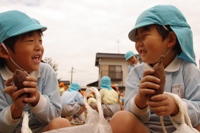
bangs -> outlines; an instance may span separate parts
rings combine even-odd
[[[43,34],[42,30],[35,30],[37,31],[32,31],[19,35],[19,39],[23,39],[22,40],[27,37],[33,36],[32,35],[36,32],[41,36],[43,36]]]
[[[140,31],[142,32],[149,31],[149,29],[150,25],[146,26],[136,29],[136,33],[135,36],[139,35],[138,34],[138,29],[142,30]]]

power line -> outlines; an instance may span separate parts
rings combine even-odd
[[[75,68],[75,70],[80,72],[89,74],[93,75],[97,75],[97,73],[91,73],[91,71],[89,72],[85,70],[80,70]]]

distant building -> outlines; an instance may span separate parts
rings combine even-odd
[[[119,86],[120,91],[123,91],[125,89],[126,79],[126,78],[128,74],[128,64],[126,60],[125,59],[125,54],[115,53],[96,53],[95,64],[95,66],[99,68],[98,78],[99,80],[92,83],[86,85],[89,87],[91,86],[98,87],[99,87],[99,81],[103,76],[109,76],[111,78],[112,84],[118,84]]]
[[[117,53],[96,53],[95,62],[95,66],[99,68],[98,76],[98,80],[91,83],[87,84],[87,87],[83,87],[80,89],[84,91],[88,87],[95,87],[99,89],[99,80],[104,76],[108,76],[111,78],[112,84],[117,84],[119,85],[119,89],[122,93],[125,89],[126,82],[126,78],[128,74],[128,63],[125,59],[125,54]],[[59,80],[59,83],[62,82],[65,84],[68,89],[71,81],[65,80]]]

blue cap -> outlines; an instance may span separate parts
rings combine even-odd
[[[22,12],[15,10],[10,10],[12,11],[8,11],[0,13],[0,43],[7,39],[8,38],[25,33],[32,31],[39,30],[45,31],[47,28],[47,27],[40,25],[39,21],[38,21],[34,19],[29,17],[29,16]]]
[[[137,55],[135,54],[131,51],[128,51],[125,55],[125,59],[128,60],[133,56]]]
[[[39,24],[41,23],[37,20],[38,19],[33,18],[32,17],[33,21],[34,21]]]
[[[69,86],[71,87],[67,90],[70,91],[79,91],[81,87],[80,86],[78,83],[73,83]]]
[[[110,77],[106,76],[103,76],[100,81],[100,88],[103,89],[111,90],[112,89],[111,85],[111,81]]]
[[[170,27],[175,33],[180,44],[180,46],[182,50],[181,54],[178,57],[193,63],[196,64],[194,57],[195,57],[193,47],[193,40],[192,33],[191,29],[184,16],[177,8],[171,5],[158,5],[148,9],[141,13],[139,17],[137,18],[135,26],[129,33],[129,38],[131,41],[135,41],[136,39],[135,40],[136,29],[146,26],[154,24],[163,25],[169,25]]]

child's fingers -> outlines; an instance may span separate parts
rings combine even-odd
[[[151,89],[156,90],[160,88],[159,84],[160,80],[160,79],[157,78],[150,75],[143,77],[141,80],[139,87],[141,89]]]
[[[146,69],[144,72],[143,77],[145,77],[145,76],[153,74],[155,70],[151,69]]]
[[[146,75],[148,76],[143,77],[140,82],[142,83],[149,82],[155,83],[158,84],[160,83],[160,79],[151,75]]]
[[[7,79],[5,83],[6,86],[11,86],[12,85],[13,77],[11,77]]]
[[[27,86],[27,88],[37,88],[37,83],[34,81],[24,81],[23,84],[25,86]]]
[[[11,96],[17,89],[17,87],[13,86],[8,86],[10,87],[6,87],[3,91],[7,94]]]
[[[31,76],[27,76],[26,79],[27,81],[31,81],[36,82],[38,80],[36,78]]]

